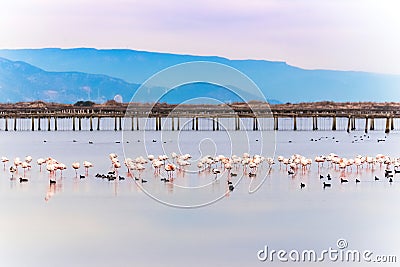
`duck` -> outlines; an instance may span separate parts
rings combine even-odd
[[[19,179],[20,183],[27,182],[29,181],[27,180],[29,179],[20,177]]]
[[[330,187],[331,187],[331,184],[324,182],[323,183],[323,188]]]

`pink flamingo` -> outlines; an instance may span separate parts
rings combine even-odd
[[[39,165],[40,171],[41,173],[42,171],[42,164],[43,164],[47,161],[42,158],[38,158],[40,159],[37,159],[37,164]]]
[[[30,167],[30,165],[26,162],[22,162],[21,165],[22,169],[23,167],[24,173],[24,178],[26,175],[26,169]]]
[[[85,161],[84,160],[83,165],[85,169],[85,175],[88,176],[88,172],[89,168],[93,167],[93,164],[91,162]]]
[[[54,174],[55,168],[54,164],[47,164],[46,167],[47,171],[49,171],[49,179],[52,180],[51,178],[52,178]]]
[[[4,171],[6,168],[6,163],[10,161],[9,160],[8,158],[3,156],[1,159],[2,163],[3,161]]]
[[[62,179],[62,171],[66,169],[67,169],[66,165],[62,163],[60,163],[55,166],[56,170],[60,170],[60,176]]]
[[[168,178],[173,178],[173,172],[175,171],[176,167],[174,164],[168,164],[165,166],[165,170],[166,170],[168,174]]]
[[[75,171],[76,176],[74,177],[77,177],[78,176],[77,171],[80,167],[80,163],[78,162],[73,162],[72,165],[72,167]]]

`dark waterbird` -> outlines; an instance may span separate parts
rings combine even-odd
[[[331,184],[324,182],[323,183],[323,188],[325,189],[327,187],[331,187]]]
[[[29,179],[25,178],[20,177],[19,179],[20,183],[28,182],[28,180]]]
[[[348,180],[347,179],[341,178],[341,183],[348,183]]]
[[[375,181],[379,181],[379,179],[376,175],[374,179]]]
[[[50,178],[50,184],[56,184],[56,180],[51,180]]]
[[[78,176],[81,178],[79,179],[82,179],[87,178],[85,177],[87,176],[83,175]]]
[[[389,180],[389,183],[392,183],[393,181],[393,179],[391,177]]]
[[[361,180],[357,179],[355,180],[356,184],[360,182],[360,181]]]
[[[319,178],[322,179],[325,177],[322,175],[320,175]]]
[[[147,183],[147,180],[141,179],[141,183]]]
[[[296,173],[294,171],[290,170],[288,170],[288,175],[294,175]]]
[[[230,176],[235,177],[237,176],[237,173],[232,173],[234,172],[230,173]]]
[[[301,190],[303,187],[304,189],[306,185],[303,183],[301,183],[300,186]]]
[[[234,190],[234,186],[230,184],[228,187],[229,189],[229,191],[233,191]]]

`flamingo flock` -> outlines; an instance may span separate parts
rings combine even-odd
[[[177,173],[185,172],[194,163],[198,173],[209,173],[216,181],[222,174],[227,173],[229,185],[233,186],[228,178],[237,176],[239,172],[250,178],[256,178],[261,169],[271,170],[275,164],[274,158],[255,154],[244,153],[240,156],[236,155],[229,156],[221,155],[213,156],[207,155],[193,162],[191,154],[179,154],[174,152],[170,154],[140,156],[133,158],[127,158],[123,160],[127,176],[142,183],[149,182],[142,178],[142,173],[147,169],[152,169],[154,177],[161,176],[161,182],[173,182]],[[325,176],[319,173],[325,170],[335,171],[339,173],[339,180],[342,185],[349,182],[348,175],[352,173],[359,175],[362,170],[374,170],[382,167],[385,171],[385,176],[391,184],[395,174],[400,173],[400,158],[392,157],[382,154],[378,154],[374,156],[366,155],[358,155],[348,158],[340,156],[334,153],[319,155],[312,158],[297,154],[286,157],[281,155],[276,158],[279,165],[279,170],[284,170],[290,176],[294,177],[312,173],[311,166],[315,164],[324,189],[330,187],[332,178],[330,174]],[[10,161],[7,157],[3,156],[2,160],[4,172],[10,162],[9,170],[12,180],[16,180],[15,175],[19,174],[19,183],[25,183],[29,181],[27,174],[31,171],[33,158],[29,155],[22,159],[17,157]],[[44,165],[48,175],[50,184],[55,184],[58,171],[63,178],[63,171],[67,170],[67,165],[51,157],[38,158],[36,162],[41,173]],[[126,179],[119,174],[122,165],[116,152],[108,155],[111,164],[107,174],[96,173],[95,177],[106,178],[110,181]],[[82,165],[84,169],[84,175],[78,175],[81,179],[89,177],[89,170],[95,166],[88,160],[81,162],[75,161],[70,165],[75,172],[75,179]],[[306,184],[301,180],[300,189],[306,188]],[[355,184],[361,183],[360,177],[355,177]],[[380,181],[379,177],[375,176],[374,181]]]

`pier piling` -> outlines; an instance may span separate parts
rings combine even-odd
[[[347,132],[350,133],[351,127],[351,116],[348,117]]]
[[[31,120],[31,130],[34,131],[35,129],[34,130],[35,127],[34,118],[32,115]]]
[[[373,117],[371,117],[370,120],[370,131],[373,131],[375,129],[374,125],[374,121],[375,121]]]
[[[386,119],[385,132],[386,134],[390,132],[390,119],[388,116]]]
[[[293,116],[293,130],[296,131],[297,131],[297,116]]]
[[[93,131],[93,120],[92,116],[90,116],[89,121],[90,127],[90,131]]]
[[[336,131],[337,129],[337,120],[336,116],[333,117],[332,126],[332,131]]]

